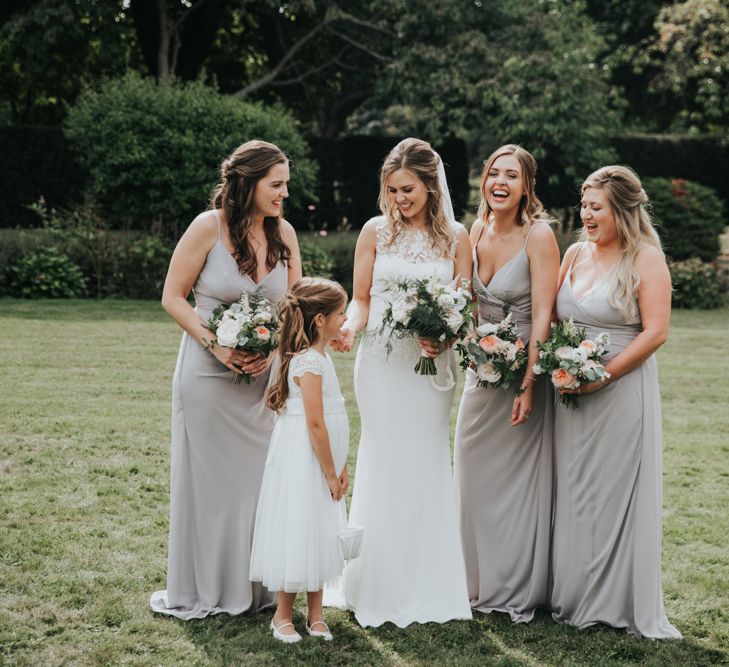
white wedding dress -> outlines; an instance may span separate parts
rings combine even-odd
[[[383,216],[370,222],[376,225],[377,237],[369,318],[355,361],[355,391],[362,422],[349,524],[365,526],[362,555],[347,565],[338,592],[327,590],[324,598],[329,605],[352,609],[361,626],[377,626],[389,621],[402,628],[411,623],[439,622],[471,618],[459,529],[456,492],[452,473],[450,451],[450,411],[455,389],[450,381],[454,368],[453,351],[444,352],[436,359],[437,377],[418,375],[413,371],[421,351],[416,338],[395,339],[389,356],[386,347],[387,338],[378,335],[387,301],[387,283],[394,279],[435,277],[446,283],[453,279],[455,242],[448,257],[438,256],[425,232],[406,230],[388,247],[390,229]]]

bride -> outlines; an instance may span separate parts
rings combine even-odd
[[[411,623],[471,618],[459,532],[455,487],[451,472],[449,415],[454,393],[452,350],[429,339],[395,339],[388,355],[386,338],[378,335],[388,297],[387,284],[391,279],[436,277],[445,284],[456,277],[472,275],[469,239],[463,226],[455,222],[442,162],[427,142],[411,138],[401,141],[388,155],[382,167],[379,205],[384,215],[367,221],[360,234],[355,253],[353,298],[348,311],[348,321],[333,347],[342,352],[352,348],[357,331],[365,329],[355,362],[355,389],[361,420],[361,433],[350,517],[350,523],[365,526],[363,554],[349,564],[344,572],[338,599],[330,603],[352,609],[361,626],[377,626],[389,621],[402,628]],[[437,377],[417,375],[413,370],[421,352],[436,359]]]

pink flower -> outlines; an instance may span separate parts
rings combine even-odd
[[[588,355],[593,353],[597,350],[597,346],[595,342],[591,340],[587,339],[580,343],[579,347],[583,348],[588,354]]]
[[[525,346],[525,345],[522,339],[518,338],[515,342],[515,345],[518,351],[524,350]]]
[[[576,388],[579,384],[575,376],[571,374],[566,370],[559,367],[552,372],[552,382],[555,387],[559,389],[563,388],[570,389]]]
[[[263,326],[258,326],[255,330],[257,336],[260,340],[265,341],[269,340],[271,336],[271,333],[269,329]]]
[[[503,341],[498,337],[492,334],[491,335],[487,335],[480,339],[478,343],[482,350],[488,354],[494,354],[498,353],[501,348]]]

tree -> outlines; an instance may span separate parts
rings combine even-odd
[[[725,0],[688,0],[681,3],[664,7],[656,19],[655,34],[644,42],[645,50],[636,57],[635,67],[638,72],[649,71],[653,73],[648,89],[650,95],[648,106],[662,110],[669,124],[668,129],[692,132],[714,132],[726,134],[729,129],[729,2]]]

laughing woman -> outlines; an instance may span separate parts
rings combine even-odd
[[[547,604],[547,596],[552,474],[552,395],[547,383],[528,370],[521,383],[521,395],[515,396],[515,387],[508,389],[478,386],[476,373],[469,369],[459,411],[455,441],[455,465],[459,496],[461,530],[471,606],[480,612],[507,612],[515,622],[529,622],[537,606]],[[473,286],[478,302],[479,325],[502,320],[505,307],[518,325],[520,338],[529,348],[529,370],[539,357],[536,343],[548,337],[559,271],[559,248],[534,189],[537,165],[532,155],[517,145],[505,145],[495,151],[485,163],[481,184],[482,201],[478,218],[471,230],[474,263]]]
[[[250,141],[237,148],[222,164],[220,181],[208,210],[197,217],[180,240],[172,257],[163,292],[162,305],[184,331],[173,381],[172,401],[170,513],[167,589],[153,594],[150,603],[154,611],[187,620],[223,612],[235,614],[273,604],[275,597],[259,584],[251,584],[248,578],[253,526],[274,415],[264,402],[269,360],[257,355],[219,346],[204,325],[217,305],[238,300],[242,292],[267,298],[274,303],[283,299],[288,288],[302,276],[298,247],[294,228],[282,218],[282,202],[288,195],[289,165],[285,154],[275,145],[261,141]],[[233,384],[233,374],[242,370],[257,376],[254,384]],[[196,300],[194,310],[186,299],[191,290]]]
[[[552,545],[553,588],[550,601],[555,619],[580,629],[600,622],[648,638],[681,638],[680,633],[669,623],[664,610],[661,581],[662,441],[660,394],[654,353],[667,339],[671,305],[671,280],[659,239],[646,209],[648,199],[636,174],[624,166],[606,166],[591,174],[582,186],[581,216],[584,227],[580,241],[568,249],[562,265],[556,311],[560,320],[571,318],[593,338],[603,330],[611,335],[605,362],[610,380],[587,384],[568,392],[581,394],[577,410],[558,405],[555,414],[555,502]]]

